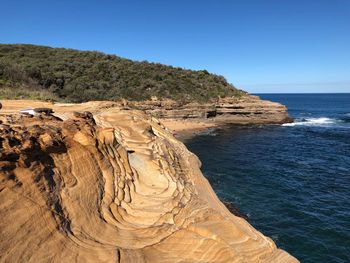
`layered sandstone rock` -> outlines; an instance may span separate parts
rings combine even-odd
[[[292,256],[276,247],[273,241],[256,230],[243,219],[232,215],[219,200],[200,171],[200,161],[187,148],[162,127],[161,123],[143,113],[111,107],[96,111],[93,116],[88,113],[72,113],[77,110],[98,107],[98,103],[79,106],[62,105],[55,108],[56,115],[65,120],[48,115],[29,116],[16,114],[0,116],[2,123],[0,127],[0,262],[298,262]],[[14,109],[5,102],[4,111],[10,112]]]
[[[283,104],[262,100],[258,96],[246,95],[239,98],[219,98],[216,102],[203,104],[194,103],[184,104],[169,100],[165,101],[160,101],[156,100],[137,102],[126,102],[123,106],[135,109],[139,109],[144,111],[148,114],[150,114],[162,119],[184,119],[199,120],[203,121],[207,120],[213,122],[220,123],[247,124],[276,124],[290,122],[291,120],[287,113],[287,109]]]
[[[286,107],[279,103],[263,100],[256,96],[249,95],[245,95],[239,98],[234,97],[230,98],[218,98],[215,102],[202,104],[198,103],[182,103],[171,100],[158,100],[157,98],[147,101],[128,101],[126,100],[113,102],[111,101],[94,101],[78,104],[65,104],[59,103],[55,104],[46,102],[32,101],[28,105],[28,101],[4,101],[10,106],[5,108],[5,113],[10,113],[17,112],[24,107],[28,107],[30,105],[35,108],[52,108],[60,114],[65,113],[71,115],[72,107],[77,110],[88,110],[94,113],[98,113],[108,109],[135,110],[140,110],[151,116],[155,117],[162,120],[187,120],[197,122],[205,122],[218,125],[223,124],[280,124],[292,121],[288,114]]]
[[[221,122],[227,123],[242,124],[276,124],[288,122],[292,121],[287,112],[287,108],[283,105],[279,103],[263,100],[256,96],[249,96],[239,99],[223,99],[219,100],[215,107],[216,107],[216,121]]]

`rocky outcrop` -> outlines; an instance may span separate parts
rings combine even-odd
[[[150,101],[136,102],[125,102],[124,106],[125,108],[138,109],[142,110],[149,114],[161,119],[179,119],[208,120],[219,123],[248,124],[273,124],[290,122],[291,118],[288,116],[287,109],[283,104],[262,100],[258,96],[246,95],[239,98],[219,98],[216,102],[203,104],[193,103],[185,104],[181,104],[177,102],[168,100],[164,101],[159,101],[155,99]]]
[[[78,106],[55,107],[56,114],[64,120],[48,115],[30,116],[13,114],[0,116],[2,123],[0,129],[0,262],[298,262],[292,256],[276,247],[273,241],[256,230],[243,219],[230,213],[218,199],[207,181],[200,172],[200,161],[186,147],[163,128],[161,123],[141,112],[111,108],[95,112],[93,117],[89,112],[72,112],[79,110]],[[83,106],[85,110],[92,104]],[[6,103],[5,110],[10,111]]]
[[[238,100],[232,99],[222,99],[215,105],[216,113],[215,117],[216,121],[220,122],[240,124],[276,124],[290,122],[292,121],[287,112],[287,108],[283,105],[279,103],[259,99],[259,97],[255,96],[248,96]]]
[[[94,101],[78,104],[65,104],[59,103],[55,104],[42,102],[31,102],[34,108],[47,108],[52,109],[59,114],[66,112],[70,116],[72,107],[78,110],[88,110],[94,113],[98,113],[109,109],[134,110],[140,110],[151,116],[155,117],[162,120],[185,120],[198,122],[207,122],[218,125],[223,124],[281,124],[293,121],[288,114],[286,107],[279,103],[263,100],[256,96],[248,95],[243,95],[240,97],[224,98],[220,98],[211,103],[182,103],[171,100],[158,100],[155,96],[152,100],[146,101],[128,101],[126,100],[113,102],[111,101]],[[28,105],[26,101],[8,101],[8,103],[14,106],[11,111],[5,111],[8,113],[16,112]]]

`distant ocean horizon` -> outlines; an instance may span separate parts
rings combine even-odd
[[[252,93],[250,94],[258,96],[262,95],[263,96],[270,95],[274,96],[272,95],[322,95],[345,94],[350,94],[350,90],[349,92],[330,92],[332,93],[326,92],[320,92],[316,93],[314,92],[310,92],[300,93],[302,92],[292,93],[288,92],[274,93],[269,92],[263,93]],[[264,99],[269,99],[267,98],[266,98]]]
[[[294,123],[277,125],[232,126],[208,131],[185,142],[189,149],[201,158],[203,174],[208,178],[219,197],[236,205],[243,214],[247,215],[251,224],[260,231],[273,239],[280,248],[284,249],[303,262],[332,262],[341,263],[350,262],[350,93],[267,93],[254,95],[286,105]]]
[[[260,93],[262,92],[256,93],[250,93],[253,95],[259,96],[278,95],[330,95],[345,94],[350,94],[350,90],[349,92],[298,92],[294,93],[290,92],[276,93],[272,92]],[[264,99],[268,99],[270,98],[266,98]]]

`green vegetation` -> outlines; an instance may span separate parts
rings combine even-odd
[[[144,100],[154,96],[186,102],[196,101],[203,102],[209,101],[218,97],[239,96],[243,93],[227,82],[224,77],[208,73],[206,70],[196,71],[177,68],[156,63],[137,62],[115,56],[93,51],[81,51],[69,49],[20,44],[16,45],[0,44],[0,98],[14,99],[21,98],[64,101],[71,102],[82,102],[92,100],[117,100],[123,98],[130,100]]]

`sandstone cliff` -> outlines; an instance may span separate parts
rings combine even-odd
[[[160,101],[156,99],[150,101],[134,102],[126,102],[123,104],[124,108],[139,109],[144,111],[149,114],[162,119],[182,119],[206,121],[214,122],[220,124],[224,123],[241,124],[278,124],[292,121],[288,115],[286,107],[279,103],[263,100],[256,96],[248,95],[244,95],[239,98],[235,97],[229,98],[219,98],[216,102],[203,104],[194,103],[184,104],[170,100]]]
[[[82,105],[63,105],[54,107],[58,117],[42,115],[34,117],[16,114],[0,115],[0,215],[0,262],[298,262],[292,256],[276,247],[273,241],[256,230],[243,219],[232,215],[218,199],[207,181],[200,172],[200,161],[186,147],[163,128],[161,123],[139,111],[122,110],[110,105],[104,108],[98,103],[89,103]],[[4,112],[14,112],[25,104],[4,102]],[[72,110],[90,109],[100,108],[93,115],[85,112],[72,114]]]

